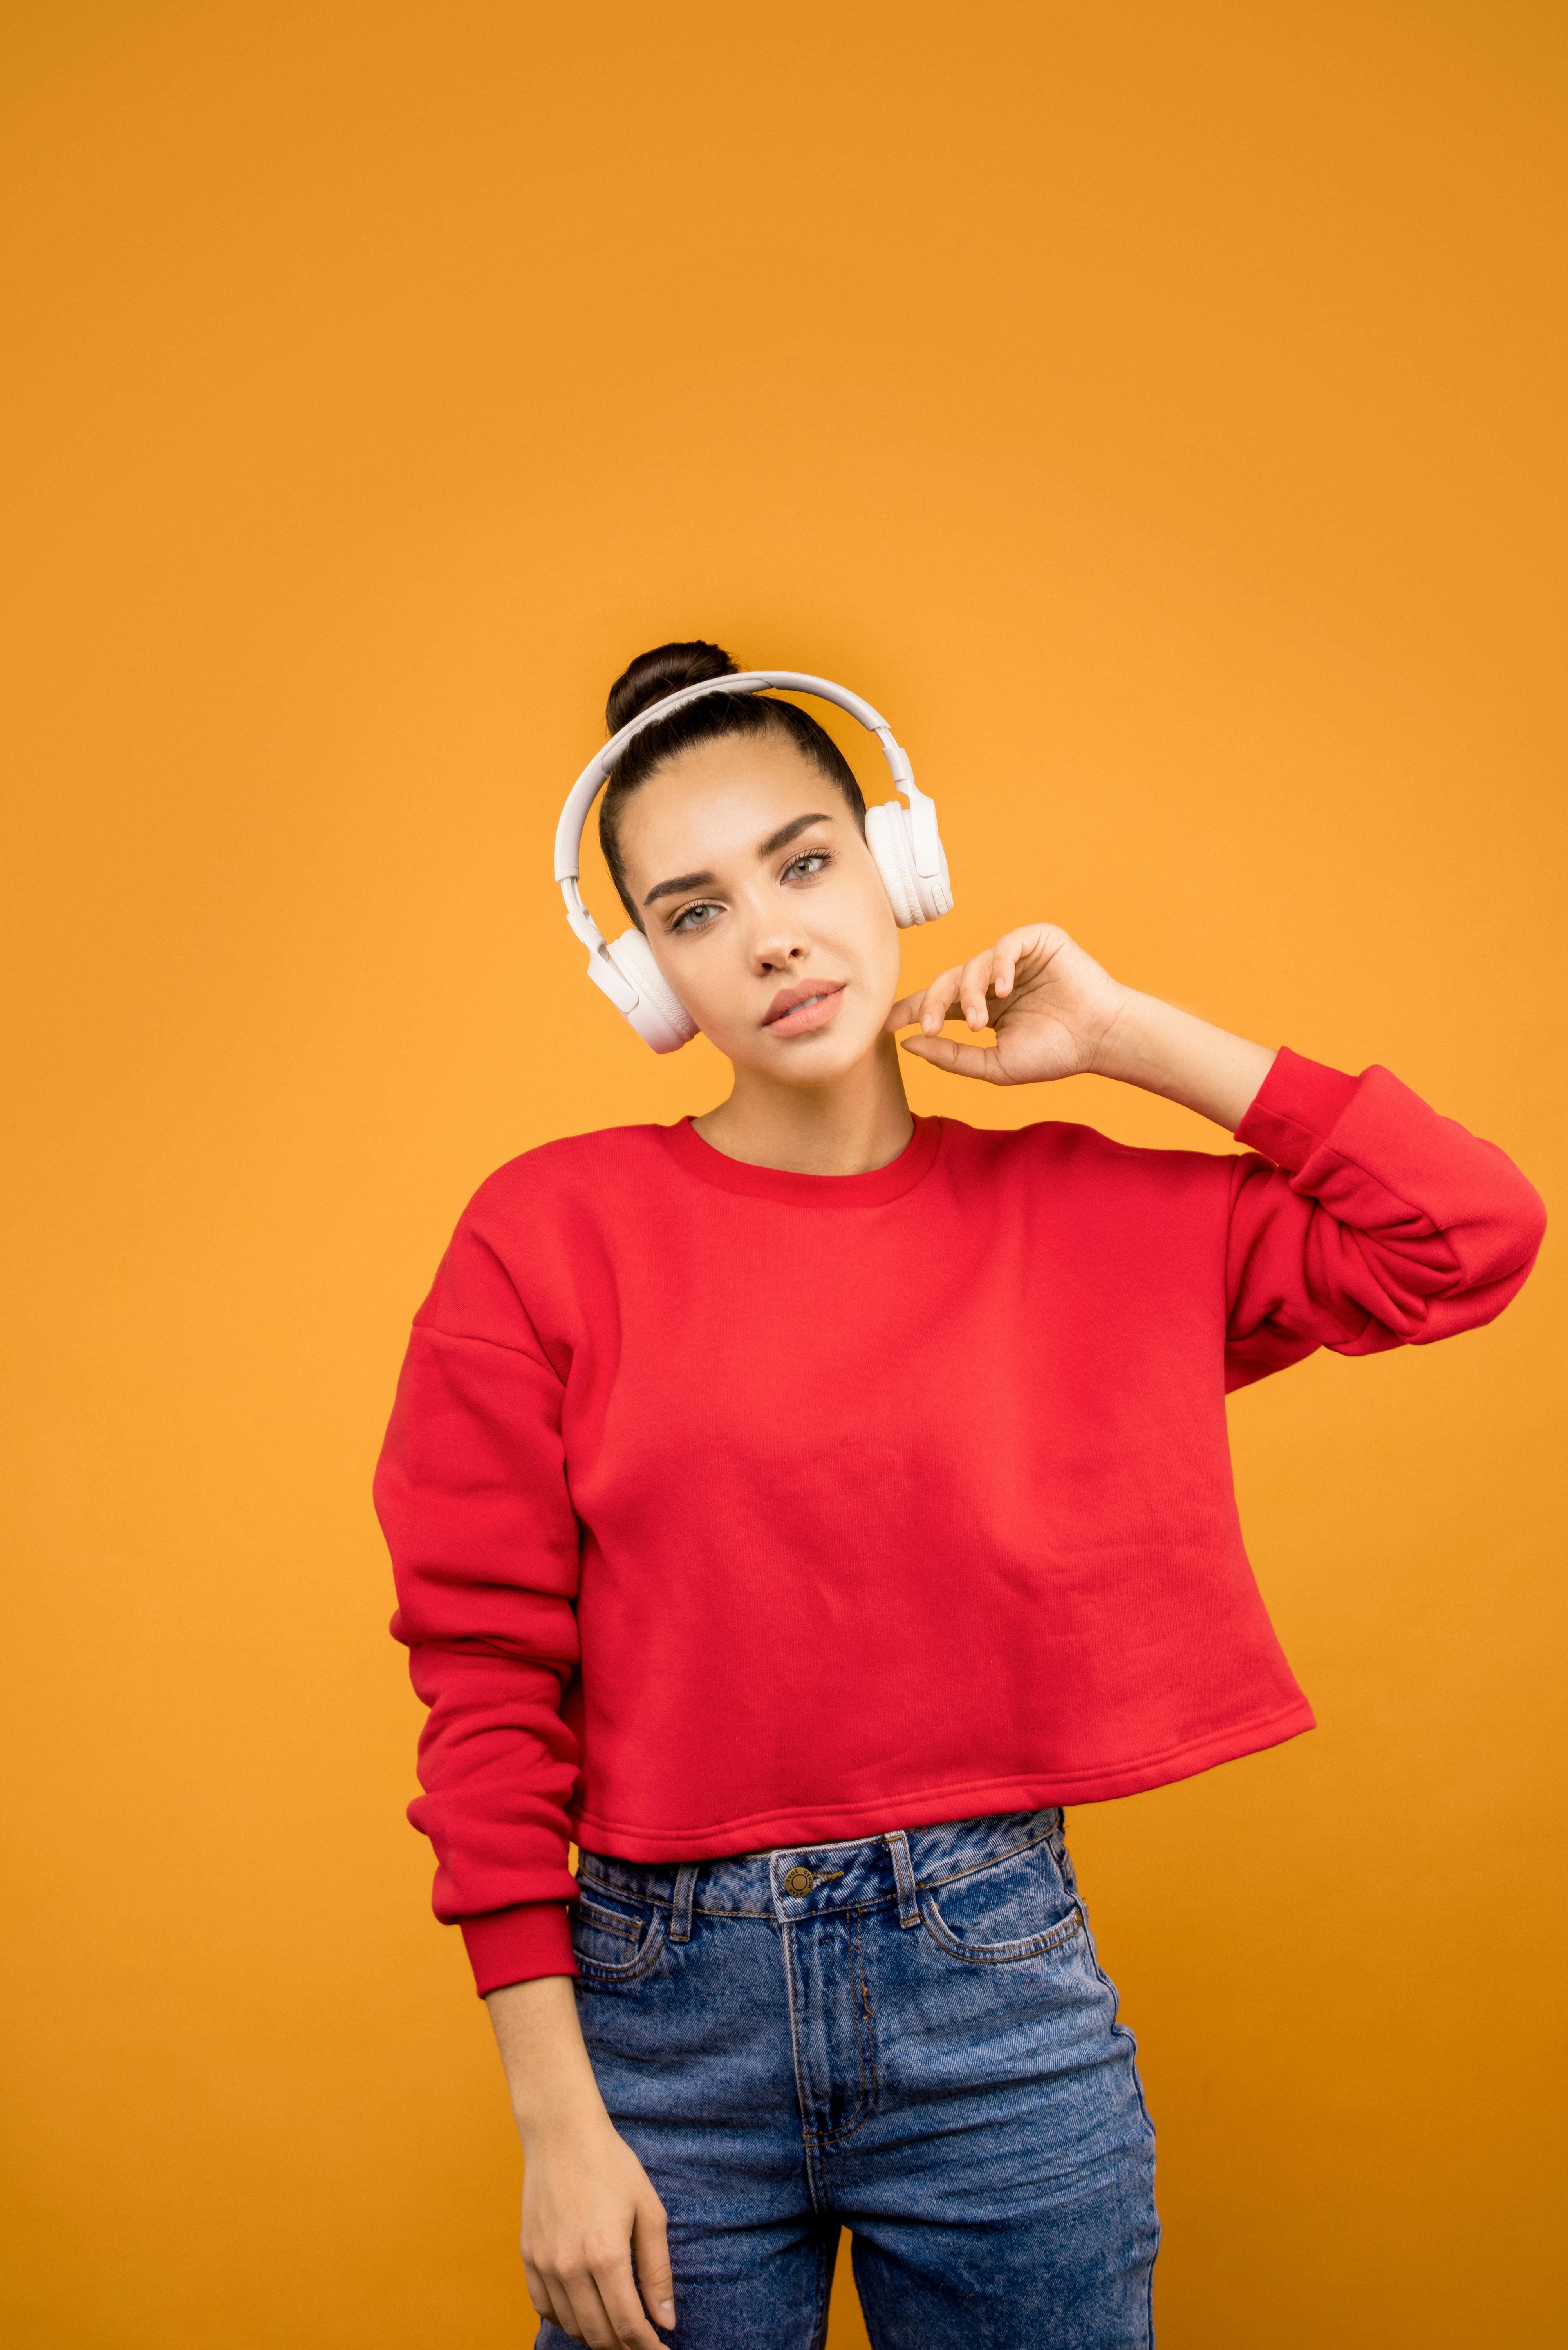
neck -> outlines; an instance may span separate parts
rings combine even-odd
[[[884,1035],[863,1061],[830,1084],[813,1088],[782,1085],[738,1068],[729,1099],[692,1121],[694,1129],[717,1150],[743,1163],[810,1174],[847,1175],[875,1171],[898,1157],[912,1139],[913,1128],[894,1038]]]

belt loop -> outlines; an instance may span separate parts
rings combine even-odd
[[[913,1868],[906,1832],[898,1831],[888,1835],[886,1841],[891,1856],[898,1892],[899,1926],[906,1929],[919,1925],[920,1918]]]
[[[680,1865],[677,1875],[672,1900],[671,1918],[669,1938],[672,1942],[684,1942],[690,1939],[694,1893],[699,1871],[699,1863],[688,1862]]]

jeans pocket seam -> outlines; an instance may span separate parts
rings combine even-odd
[[[585,1895],[579,1895],[575,1909],[585,1923],[591,1923],[596,1930],[616,1933],[636,1943],[647,1929],[633,1919],[605,1908]]]
[[[1059,1858],[1063,1847],[1058,1846],[1060,1831],[1054,1828],[999,1852],[972,1862],[942,1877],[917,1879],[917,1891],[923,1892],[961,1881],[1037,1849],[1043,1844],[1047,1845]]]
[[[574,1955],[583,1978],[612,1986],[639,1981],[650,1972],[667,1939],[669,1912],[656,1908],[647,1935],[628,1961],[615,1962],[599,1960],[574,1949]]]
[[[1052,1954],[1082,1931],[1084,1923],[1081,1907],[1077,1904],[1056,1926],[1007,1943],[967,1944],[952,1934],[930,1893],[925,1893],[920,1903],[922,1921],[935,1944],[945,1952],[971,1964],[1009,1964]]]

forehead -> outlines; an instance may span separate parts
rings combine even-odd
[[[619,847],[630,879],[700,868],[718,870],[727,859],[754,858],[760,841],[803,814],[817,809],[835,818],[845,810],[839,789],[788,740],[774,735],[722,739],[698,745],[661,765],[628,800],[619,823]]]

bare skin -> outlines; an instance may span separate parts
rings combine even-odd
[[[1234,1132],[1267,1075],[1276,1053],[1111,979],[1064,931],[1045,923],[1022,926],[893,1006],[887,1023],[890,1030],[918,1023],[919,1033],[903,1040],[903,1049],[955,1075],[1004,1086],[1049,1081],[1075,1074],[1096,1074],[1127,1082],[1172,1099]],[[997,1042],[989,1046],[940,1035],[945,1021],[961,1015],[972,1033],[992,1027]]]
[[[733,1159],[822,1175],[859,1172],[888,1163],[906,1147],[914,1130],[887,1015],[898,988],[899,932],[862,831],[836,788],[787,742],[766,736],[703,744],[658,771],[629,802],[621,823],[621,851],[638,914],[661,971],[701,1029],[732,1064],[731,1096],[694,1122],[702,1138]],[[784,1034],[767,1016],[780,992],[816,982],[832,993],[829,1018],[805,1033]],[[670,889],[670,881],[701,875],[688,888]]]
[[[1011,1087],[1096,1073],[1162,1095],[1234,1132],[1272,1066],[1274,1052],[1116,982],[1056,925],[1026,923],[897,1001],[898,931],[862,833],[835,787],[788,743],[767,737],[705,744],[657,771],[628,804],[620,837],[628,882],[659,968],[734,1072],[730,1097],[693,1123],[713,1148],[747,1163],[827,1176],[867,1172],[895,1159],[913,1136],[896,1036],[909,1027],[900,1049],[959,1077]],[[530,2295],[540,2314],[595,2350],[654,2350],[675,2317],[664,2210],[637,2156],[615,2130],[594,2080],[568,1977],[548,1977],[496,1990],[487,1997],[524,2153],[522,2249]],[[955,1018],[970,1031],[962,1039],[940,1033]]]
[[[650,2317],[668,2331],[675,2318],[664,2210],[636,2155],[615,2130],[597,2085],[579,2027],[571,1978],[551,1975],[493,1991],[486,1999],[505,2073],[524,2158],[521,2245],[529,2295],[540,2315],[585,2344],[659,2350]]]

